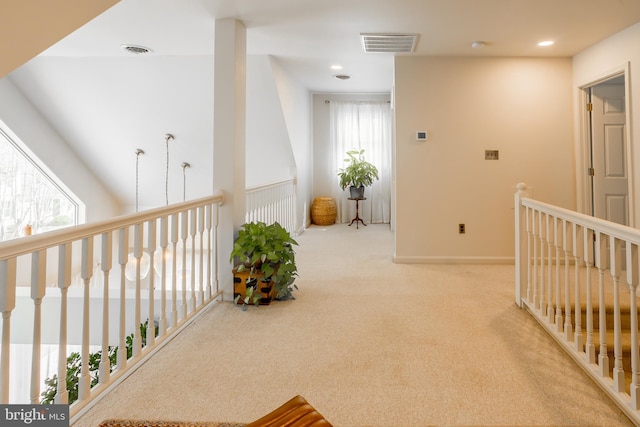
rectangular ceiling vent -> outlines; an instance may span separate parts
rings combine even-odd
[[[409,53],[414,52],[417,43],[418,35],[416,34],[396,34],[374,33],[360,33],[361,37],[363,48],[366,53]]]

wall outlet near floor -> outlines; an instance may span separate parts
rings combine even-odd
[[[459,224],[458,228],[459,234],[465,234],[466,230],[466,228],[465,224]]]

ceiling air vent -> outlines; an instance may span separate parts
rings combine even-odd
[[[417,43],[418,35],[416,34],[396,34],[374,33],[361,33],[361,36],[363,48],[366,53],[409,53],[414,52]]]
[[[122,47],[121,48],[126,51],[133,54],[139,55],[146,54],[152,52],[152,50],[148,48],[141,46],[125,44],[120,46]]]

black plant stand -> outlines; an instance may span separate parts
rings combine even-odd
[[[357,230],[358,228],[358,223],[362,223],[363,226],[367,226],[366,225],[363,220],[359,217],[359,201],[364,200],[367,198],[363,197],[361,198],[348,198],[348,200],[355,200],[356,202],[356,215],[349,225],[350,227],[355,221],[356,225]]]

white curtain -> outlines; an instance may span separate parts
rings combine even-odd
[[[356,202],[348,200],[349,188],[343,191],[338,184],[337,171],[348,164],[343,160],[347,157],[346,152],[353,149],[364,150],[365,160],[376,166],[379,172],[379,180],[374,181],[373,185],[365,189],[365,200],[359,202],[359,216],[366,223],[389,223],[391,208],[391,112],[390,105],[387,101],[373,102],[343,102],[331,100],[330,105],[330,133],[333,168],[336,174],[334,190],[332,196],[336,200],[337,208],[337,222],[351,222],[356,214]]]

